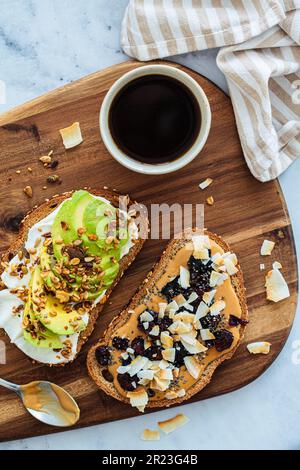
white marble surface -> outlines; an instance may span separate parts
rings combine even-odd
[[[238,391],[227,395],[178,408],[186,413],[191,419],[191,424],[155,443],[143,443],[138,436],[145,427],[154,426],[158,419],[164,419],[173,415],[175,410],[163,411],[144,417],[48,436],[0,444],[0,449],[145,449],[300,449],[299,393],[300,387],[300,366],[292,362],[293,342],[300,339],[300,316],[298,312],[291,334],[284,349],[271,367],[253,383]],[[119,41],[120,22],[128,0],[0,0],[0,80],[6,81],[7,93],[7,103],[0,106],[1,112],[47,91],[97,70],[127,59],[120,50]],[[280,179],[293,223],[295,239],[299,252],[300,240],[300,222],[299,211],[300,189],[299,181],[300,159]],[[225,80],[215,65],[215,51],[175,58],[180,62],[198,70],[226,90]]]

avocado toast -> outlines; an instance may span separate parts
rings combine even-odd
[[[243,277],[236,255],[230,251],[229,246],[217,235],[208,231],[200,233],[195,229],[190,234],[171,241],[160,259],[149,274],[127,307],[112,321],[101,340],[90,349],[87,360],[89,374],[101,390],[124,403],[128,403],[142,411],[147,407],[166,407],[190,398],[209,383],[216,368],[225,360],[231,358],[243,337],[248,315]]]
[[[0,327],[4,329],[14,344],[26,354],[34,360],[51,365],[63,365],[74,360],[84,343],[92,332],[96,321],[111,292],[142,247],[144,240],[139,235],[147,225],[147,219],[141,210],[139,214],[140,232],[135,221],[136,210],[131,215],[124,209],[119,207],[120,199],[117,193],[104,189],[102,190],[79,190],[54,197],[33,210],[23,220],[18,238],[2,258],[1,269],[2,288],[0,292]],[[126,197],[127,206],[131,206],[131,201]]]

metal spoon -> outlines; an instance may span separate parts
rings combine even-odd
[[[79,420],[80,414],[80,410],[75,400],[62,388],[52,383],[45,381],[40,381],[32,382],[26,385],[16,385],[0,378],[0,385],[15,392],[22,400],[25,407],[30,414],[40,421],[49,425],[63,427],[72,426]]]

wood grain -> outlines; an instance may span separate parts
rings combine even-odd
[[[0,153],[1,157],[0,214],[1,251],[7,250],[18,229],[18,225],[24,214],[45,198],[64,191],[86,186],[99,187],[106,185],[147,205],[154,203],[203,203],[211,193],[215,199],[215,206],[205,206],[205,226],[222,236],[238,255],[244,272],[251,321],[244,340],[233,358],[218,369],[211,383],[191,401],[197,401],[238,389],[255,379],[273,362],[285,343],[294,318],[297,296],[297,268],[291,225],[278,182],[261,183],[252,177],[245,163],[239,141],[230,99],[213,84],[203,77],[178,65],[171,64],[186,71],[201,84],[209,99],[212,111],[212,128],[205,148],[193,162],[179,172],[166,176],[145,176],[132,173],[113,160],[105,149],[99,134],[98,118],[101,102],[112,83],[124,73],[143,64],[134,62],[128,62],[97,73],[50,93],[0,116]],[[111,297],[111,304],[106,306],[93,335],[74,364],[58,369],[35,365],[11,344],[2,331],[0,337],[7,345],[7,365],[0,365],[0,376],[18,383],[25,383],[37,378],[51,380],[67,388],[77,399],[82,412],[79,427],[130,417],[138,414],[135,410],[108,397],[99,391],[88,377],[85,364],[87,349],[102,333],[109,322],[129,300],[155,261],[159,258],[166,240],[148,240],[141,253]],[[59,431],[37,422],[23,410],[22,406],[13,394],[2,389],[0,393],[0,440],[16,439]],[[282,262],[284,274],[290,287],[291,297],[277,304],[267,302],[264,289],[265,272],[260,270],[259,265],[263,261],[269,269],[275,259]],[[64,150],[58,130],[75,122],[80,121],[84,142],[78,147],[69,151]],[[264,339],[272,343],[270,355],[250,356],[246,349],[246,343]],[[38,157],[54,150],[54,159],[60,162],[55,170],[44,169]],[[265,237],[277,242],[271,257],[260,258],[260,245]],[[200,191],[197,184],[207,177],[213,178],[214,182],[206,191]],[[46,183],[47,176],[55,173],[60,176],[62,184],[52,186]],[[27,184],[33,186],[33,199],[28,199],[22,191]],[[27,167],[32,167],[32,173],[28,172]],[[47,190],[42,189],[47,184]]]

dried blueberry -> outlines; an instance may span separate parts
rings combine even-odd
[[[141,316],[139,316],[138,323],[138,327],[142,332],[149,333],[155,325],[157,321],[158,317],[158,313],[151,310],[148,310],[148,311],[152,316],[154,319],[153,321],[149,322],[145,322],[141,321]],[[145,328],[144,324],[146,323],[148,326]]]
[[[143,332],[145,333],[149,333],[155,325],[154,322],[143,322],[139,319],[138,322],[138,329]],[[145,329],[145,323],[148,325]]]
[[[161,360],[162,358],[162,349],[160,346],[156,345],[152,345],[144,351],[144,356],[148,358],[150,360]]]
[[[171,302],[173,298],[182,293],[182,289],[180,285],[178,284],[179,276],[176,277],[176,278],[166,284],[163,288],[161,292],[167,298],[168,302]]]
[[[190,280],[191,286],[195,287],[203,292],[209,291],[211,289],[210,284],[210,278],[212,270],[213,270],[211,261],[205,264],[201,261],[191,256],[188,262],[188,266],[190,273]]]
[[[59,161],[57,160],[53,160],[48,166],[52,169],[58,168],[57,167],[59,163]]]
[[[173,320],[167,316],[164,316],[164,317],[160,319],[161,318],[157,319],[156,325],[157,324],[159,327],[161,332],[167,330],[173,322]]]
[[[229,322],[228,322],[230,326],[235,327],[239,325],[244,325],[248,324],[248,321],[241,318],[237,317],[234,315],[230,315],[229,320]]]
[[[120,385],[124,390],[129,391],[134,391],[136,387],[138,381],[138,377],[135,375],[131,377],[128,372],[123,374],[119,374],[117,375],[117,379]]]
[[[175,358],[174,365],[177,367],[179,367],[183,365],[184,363],[184,358],[189,355],[190,355],[189,353],[182,344],[181,342],[175,342],[173,347],[175,348]]]
[[[134,338],[132,342],[131,343],[131,348],[133,349],[136,356],[141,355],[143,355],[144,351],[144,338],[141,336],[137,336],[139,337]]]
[[[128,348],[129,344],[129,340],[127,338],[115,337],[114,337],[112,341],[112,346],[119,350],[124,351]]]
[[[149,388],[147,391],[147,393],[150,399],[151,398],[155,396],[155,391]]]
[[[95,355],[96,359],[101,366],[106,366],[110,364],[111,360],[111,356],[110,352],[108,348],[104,346],[103,346],[96,348]]]
[[[215,345],[215,341],[213,340],[209,340],[205,341],[205,346],[209,349],[213,348]]]
[[[121,358],[121,364],[122,366],[126,366],[130,364],[132,362],[130,357],[129,355],[127,359]]]
[[[234,338],[231,332],[225,329],[220,329],[222,330],[219,330],[214,333],[215,337],[215,346],[217,351],[220,352],[231,347]]]
[[[179,276],[178,276],[164,286],[161,292],[167,298],[168,302],[170,302],[178,295],[183,295],[186,300],[187,300],[190,295],[193,291],[193,289],[189,288],[185,289],[180,286],[178,280],[179,282]]]
[[[200,319],[201,324],[204,329],[208,329],[212,332],[214,332],[218,326],[221,320],[221,316],[219,315],[211,315],[209,312],[206,316]]]

